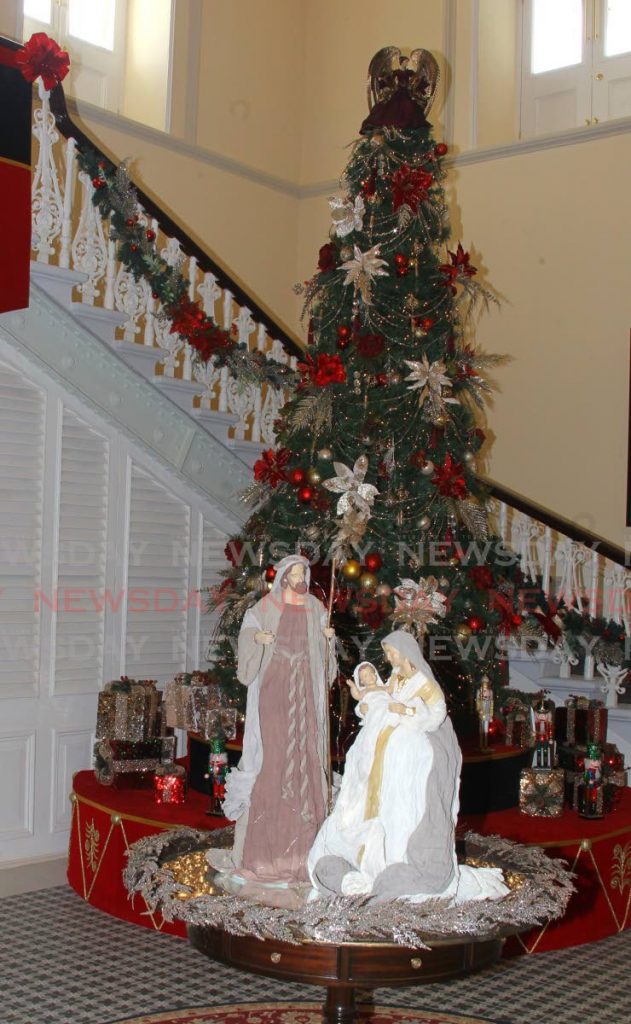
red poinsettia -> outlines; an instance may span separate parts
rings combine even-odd
[[[428,196],[428,191],[433,181],[433,174],[418,168],[413,168],[404,163],[392,176],[393,211],[404,205],[408,205],[415,213],[420,202],[427,200]]]
[[[492,607],[500,616],[499,630],[506,635],[508,635],[517,629],[522,623],[522,616],[515,612],[511,596],[496,590],[492,596]]]
[[[383,352],[385,345],[385,341],[383,335],[376,333],[367,333],[362,335],[357,339],[356,346],[357,353],[364,358],[376,358]]]
[[[305,361],[298,364],[297,368],[303,376],[302,387],[309,380],[318,387],[324,387],[334,383],[344,383],[346,379],[346,371],[339,355],[329,355],[325,353],[319,353],[315,362],[311,356],[307,355]]]
[[[269,449],[263,452],[261,459],[257,460],[254,465],[254,476],[257,481],[268,483],[274,490],[280,482],[288,480],[286,467],[291,454],[290,450],[286,448],[281,448],[276,451]]]
[[[464,476],[464,469],[462,464],[453,461],[450,453],[445,456],[443,466],[436,466],[433,481],[438,490],[443,496],[458,499],[462,499],[467,495],[468,491]]]
[[[41,76],[46,90],[50,90],[62,81],[69,71],[70,61],[68,53],[60,48],[58,44],[44,32],[39,32],[33,34],[20,51],[16,52],[15,61],[26,81],[33,82]]]
[[[481,590],[487,590],[494,586],[494,578],[491,570],[487,565],[470,567],[468,574],[475,587]]]
[[[445,277],[443,284],[451,290],[453,294],[456,294],[455,282],[460,278],[469,278],[477,275],[477,268],[470,264],[470,254],[463,249],[459,242],[455,253],[448,250],[448,254],[450,258],[450,263],[441,265],[439,268]]]
[[[318,269],[323,273],[335,269],[337,261],[337,247],[332,243],[326,243],[319,249]]]

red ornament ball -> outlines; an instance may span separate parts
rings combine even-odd
[[[382,565],[382,556],[377,552],[371,552],[366,555],[364,561],[365,568],[370,573],[374,573],[378,572]]]
[[[443,157],[447,154],[448,150],[448,146],[444,143],[438,143],[434,149],[435,154],[439,157]]]
[[[265,570],[265,580],[270,583],[274,581],[276,574],[276,568],[272,565],[268,565]]]
[[[154,241],[156,237],[156,233],[153,230],[149,229],[146,232],[146,237],[149,242],[150,242]]]
[[[381,372],[376,375],[375,379],[378,386],[386,386],[388,382],[388,376],[386,372]]]
[[[159,295],[157,292],[153,291],[151,294],[152,299],[157,300],[158,300],[160,296]]]
[[[420,325],[423,331],[428,332],[433,328],[435,324],[435,320],[431,317],[425,317],[421,319]]]
[[[134,219],[129,217],[126,221],[126,225],[129,229],[130,228],[134,227],[135,223],[136,223]]]
[[[288,478],[290,483],[294,486],[298,487],[304,484],[306,479],[306,473],[304,469],[300,467],[294,467],[289,471]]]
[[[399,267],[407,266],[408,262],[408,257],[401,253],[396,253],[394,257],[395,264]]]
[[[131,251],[135,253],[138,249],[138,245],[136,243],[132,243],[130,246]]]
[[[95,189],[103,189],[106,185],[106,181],[100,177],[94,177],[92,180],[92,184]]]
[[[473,633],[478,633],[483,630],[486,624],[483,616],[473,615],[466,620],[467,624]]]
[[[298,499],[301,503],[306,504],[310,503],[314,497],[314,493],[313,489],[309,486],[304,486],[299,489],[298,494]]]
[[[350,338],[351,334],[351,328],[346,325],[340,325],[337,329],[337,334],[338,338],[343,339]]]

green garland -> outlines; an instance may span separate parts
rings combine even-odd
[[[155,250],[156,233],[139,221],[137,193],[129,178],[125,164],[116,166],[90,147],[76,151],[80,169],[88,175],[94,188],[93,201],[103,218],[111,221],[110,237],[117,242],[117,256],[136,281],[143,279],[149,284],[154,299],[159,300],[163,308],[161,313],[171,324],[171,331],[193,348],[197,362],[203,364],[211,361],[218,367],[226,367],[231,375],[244,383],[268,384],[278,388],[285,388],[294,384],[298,377],[289,367],[268,358],[261,351],[250,352],[246,345],[237,341],[232,332],[224,331],[203,310],[199,304],[188,299],[190,283],[182,272],[179,264],[172,266]]]

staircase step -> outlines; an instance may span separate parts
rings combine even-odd
[[[129,366],[148,380],[153,381],[157,363],[162,359],[162,350],[158,347],[115,339],[111,346]]]
[[[201,393],[204,388],[198,382],[192,381],[185,381],[181,379],[163,375],[153,375],[153,383],[177,405],[189,414],[193,411],[193,398]]]
[[[115,332],[117,328],[126,324],[129,319],[127,315],[113,310],[109,310],[84,303],[71,302],[69,306],[71,314],[84,326],[103,341],[109,344],[113,344],[115,340]]]
[[[36,261],[31,261],[31,279],[38,284],[43,291],[59,303],[68,307],[73,301],[73,289],[87,280],[86,274],[69,269],[65,269]]]
[[[191,413],[207,431],[219,441],[223,444],[228,445],[230,441],[228,435],[228,431],[239,421],[236,415],[226,412],[219,412],[203,408],[194,408]]]
[[[249,466],[253,467],[255,462],[259,459],[263,451],[267,446],[263,443],[228,438],[226,445],[232,450]]]

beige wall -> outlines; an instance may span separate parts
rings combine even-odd
[[[630,311],[628,298],[630,213],[624,200],[631,134],[479,162],[451,170],[447,183],[456,241],[460,236],[485,277],[503,296],[502,308],[482,318],[477,336],[484,349],[510,354],[512,361],[494,372],[499,388],[488,417],[492,445],[485,469],[500,482],[616,542],[623,544],[627,437]],[[97,132],[120,157],[135,152],[140,179],[284,322],[298,329],[299,300],[292,294],[292,284],[310,277],[329,227],[328,186],[318,195],[318,184],[339,178],[365,110],[366,67],[371,56],[381,45],[424,45],[443,54],[444,0],[402,0],[386,7],[371,0],[257,2],[253,0],[203,0],[202,64],[198,117],[198,142],[213,150],[292,183],[285,194],[130,136],[100,127]],[[513,30],[508,14],[493,27],[493,13],[505,0],[480,0],[487,19],[480,32],[478,138],[486,143],[506,141],[502,133],[514,130],[514,95],[502,90],[501,79],[510,79],[509,60],[491,63],[501,33],[506,42]],[[457,0],[455,122],[457,151],[469,146],[472,102],[471,0]],[[440,136],[442,111],[433,116]]]
[[[0,35],[13,39],[18,39],[17,27],[19,12],[21,13],[22,7],[21,0],[0,0]]]
[[[128,0],[127,16],[128,22],[128,42],[126,55],[125,82],[122,111],[125,117],[137,120],[160,130],[164,130],[169,88],[169,77],[165,72],[169,62],[171,31],[172,0]]]

